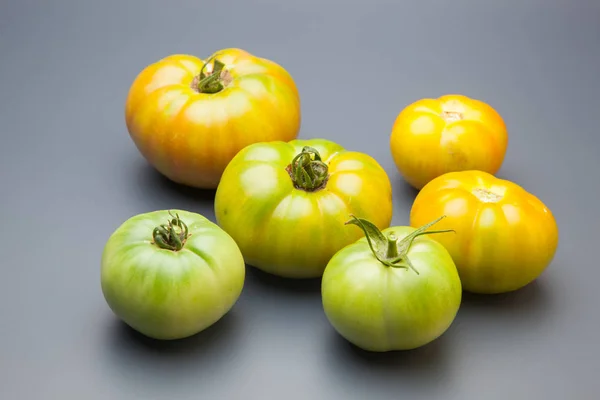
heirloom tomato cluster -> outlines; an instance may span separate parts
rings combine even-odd
[[[216,222],[190,210],[160,210],[134,215],[122,223],[109,237],[101,258],[101,288],[109,308],[129,326],[147,336],[165,341],[195,335],[217,322],[234,307],[243,290],[247,266],[288,279],[320,278],[323,312],[335,332],[361,349],[377,352],[414,349],[434,341],[448,330],[459,312],[463,291],[485,294],[503,293],[520,289],[538,278],[551,262],[558,245],[558,227],[551,211],[534,195],[512,181],[495,177],[504,162],[509,136],[502,117],[488,103],[461,95],[446,95],[436,99],[420,99],[402,109],[391,127],[388,146],[399,176],[419,191],[408,214],[409,226],[391,226],[393,210],[392,183],[385,169],[371,156],[323,137],[298,139],[301,122],[300,95],[292,76],[279,64],[240,49],[221,49],[205,60],[189,55],[171,55],[145,67],[132,82],[125,106],[125,121],[130,137],[141,154],[160,174],[179,184],[215,191],[214,208]]]

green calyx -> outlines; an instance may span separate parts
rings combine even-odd
[[[177,214],[174,216],[169,212],[172,218],[167,223],[154,228],[153,233],[153,238],[154,244],[163,249],[175,251],[178,251],[182,249],[189,235],[187,225],[181,220]]]
[[[316,149],[308,146],[304,146],[301,152],[295,156],[287,170],[296,188],[302,189],[306,191],[314,191],[322,188],[325,186],[328,175],[328,166],[323,162],[319,153]]]
[[[209,59],[203,66],[197,79],[197,87],[198,92],[203,93],[212,94],[220,92],[227,84],[231,82],[231,76],[225,68],[225,64],[215,58],[216,59]],[[208,74],[204,72],[206,67],[212,62],[212,70]]]
[[[425,231],[430,227],[445,217],[443,216],[418,228],[400,241],[393,233],[386,237],[375,225],[368,221],[351,215],[351,219],[344,224],[348,225],[351,224],[360,227],[364,233],[370,248],[377,260],[388,267],[399,268],[410,268],[417,274],[419,274],[408,257],[409,250],[414,240],[420,235],[453,232],[455,230],[447,230]]]

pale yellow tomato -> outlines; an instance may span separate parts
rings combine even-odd
[[[436,99],[425,98],[412,103],[401,111],[394,122],[390,139],[391,152],[398,170],[408,183],[418,189],[434,178],[448,172],[476,169],[495,174],[503,163],[508,143],[508,134],[503,119],[496,110],[484,102],[461,95],[446,95]]]

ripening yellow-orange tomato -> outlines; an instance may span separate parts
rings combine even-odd
[[[489,294],[508,292],[522,288],[539,277],[552,261],[558,245],[559,235],[558,227],[552,212],[539,198],[513,182],[501,179],[482,171],[462,171],[447,173],[434,179],[424,186],[415,199],[410,214],[410,226],[417,227],[440,216],[446,216],[436,224],[436,229],[453,229],[455,234],[436,235],[431,237],[446,247],[455,262],[464,289],[469,292]]]
[[[337,251],[360,238],[360,229],[349,229],[345,224],[352,215],[361,215],[380,229],[388,228],[393,212],[392,187],[386,172],[375,159],[365,153],[348,150],[336,143],[323,138],[311,138],[286,142],[275,141],[250,145],[238,153],[226,168],[216,192],[214,203],[216,221],[236,242],[240,248],[247,264],[270,274],[293,279],[317,278],[321,276],[328,262]]]
[[[429,98],[421,99],[405,107],[399,114],[394,123],[390,138],[390,148],[396,167],[405,180],[412,186],[419,189],[434,178],[448,172],[468,170],[481,170],[495,175],[503,163],[508,143],[508,133],[503,119],[495,109],[482,101],[457,94],[452,94],[433,99]]]
[[[191,55],[177,54],[166,57],[144,68],[135,79],[128,94],[125,110],[126,124],[130,135],[141,154],[161,173],[171,180],[184,185],[208,189],[215,189],[225,168],[238,151],[252,143],[277,140],[288,141],[295,139],[299,132],[301,121],[300,99],[297,88],[290,74],[281,66],[272,61],[251,54],[241,49],[230,48],[218,51],[205,61]]]

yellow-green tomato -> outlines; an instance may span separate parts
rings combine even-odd
[[[329,259],[340,249],[360,238],[360,232],[343,228],[349,214],[356,214],[368,219],[381,229],[389,226],[392,216],[392,188],[386,172],[371,156],[361,152],[346,150],[338,144],[324,139],[264,142],[253,144],[240,151],[226,167],[216,192],[215,209],[217,223],[232,236],[239,246],[247,263],[268,273],[289,278],[311,278],[320,277]]]
[[[245,279],[245,264],[241,253],[234,240],[218,226],[200,214],[180,210],[166,211],[161,210],[134,216],[127,220],[112,233],[105,246],[101,261],[101,286],[104,297],[112,311],[129,326],[148,337],[165,340],[178,339],[194,335],[217,322],[234,306],[242,291]]]
[[[322,301],[325,315],[335,330],[349,342],[367,351],[382,352],[414,349],[430,343],[442,335],[451,325],[459,309],[462,296],[461,282],[455,265],[448,251],[436,241],[423,235],[430,234],[454,234],[449,231],[425,231],[440,219],[431,222],[418,229],[405,226],[394,226],[381,231],[369,221],[354,217],[346,223],[361,227],[365,236],[336,253],[327,265],[322,278]]]

